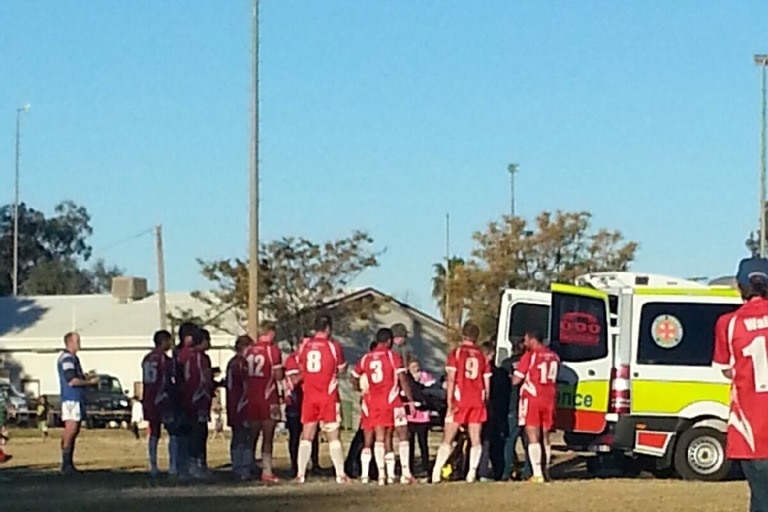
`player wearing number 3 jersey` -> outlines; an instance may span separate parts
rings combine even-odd
[[[432,476],[432,483],[438,483],[441,478],[441,472],[451,453],[451,445],[460,425],[466,424],[471,442],[469,467],[466,478],[467,482],[474,482],[482,453],[481,434],[482,425],[487,419],[487,401],[490,387],[491,369],[487,358],[476,344],[480,333],[479,327],[471,323],[466,323],[462,330],[463,340],[459,347],[451,352],[446,363],[446,377],[447,387],[446,398],[448,409],[446,414],[443,441],[438,450]]]
[[[530,331],[524,335],[523,344],[526,350],[513,374],[512,381],[514,386],[520,385],[519,416],[520,425],[525,427],[525,431],[528,438],[528,452],[533,472],[533,482],[543,482],[551,460],[551,448],[549,435],[554,425],[557,394],[557,376],[559,368],[559,359],[557,355],[542,344],[543,335],[535,331]]]
[[[348,480],[344,472],[344,456],[339,436],[341,420],[338,384],[338,375],[346,370],[346,364],[341,346],[330,338],[332,327],[331,319],[325,315],[315,319],[315,336],[301,346],[295,358],[289,359],[290,364],[285,373],[290,377],[293,385],[303,384],[303,397],[301,415],[302,433],[298,454],[297,482],[304,482],[307,466],[312,454],[312,442],[319,425],[326,434],[331,458],[335,469],[337,482],[342,483]]]
[[[248,376],[248,417],[251,428],[251,441],[254,453],[260,435],[263,434],[262,447],[262,481],[269,483],[276,483],[277,479],[272,472],[273,444],[276,423],[281,420],[280,399],[277,383],[284,378],[282,355],[278,347],[274,344],[275,326],[269,322],[265,322],[260,325],[260,332],[258,340],[247,349],[245,354]]]
[[[740,261],[736,278],[745,304],[735,311],[720,318],[716,326],[713,365],[721,368],[725,376],[732,380],[731,401],[726,451],[729,458],[740,461],[751,490],[750,512],[768,511],[768,260],[761,258],[752,258]]]

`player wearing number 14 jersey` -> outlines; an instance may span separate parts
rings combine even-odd
[[[272,471],[273,440],[276,424],[281,419],[280,400],[278,382],[284,378],[282,355],[278,347],[274,344],[275,326],[268,322],[260,325],[260,335],[256,343],[250,346],[245,354],[248,370],[248,418],[251,424],[252,441],[254,450],[260,434],[263,433],[262,448],[262,481],[273,483],[278,482]]]
[[[751,258],[740,261],[736,279],[745,304],[735,311],[721,317],[716,326],[713,365],[722,369],[724,375],[732,381],[726,452],[728,458],[740,461],[751,491],[751,511],[768,511],[768,260],[761,258]]]
[[[482,453],[481,434],[482,425],[487,419],[487,402],[490,387],[491,369],[487,358],[476,344],[480,333],[479,327],[471,323],[466,323],[462,330],[463,340],[459,347],[451,352],[446,363],[447,389],[446,397],[448,408],[445,420],[444,439],[438,450],[432,476],[432,483],[438,483],[441,478],[441,472],[451,453],[451,445],[460,425],[466,424],[471,443],[469,467],[466,478],[467,482],[474,482]]]

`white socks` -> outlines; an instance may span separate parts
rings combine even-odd
[[[542,470],[542,448],[540,443],[532,443],[528,445],[528,453],[534,477],[541,478],[543,477]]]
[[[312,454],[312,442],[307,440],[302,439],[299,444],[297,459],[297,479],[302,480],[304,479],[306,474],[306,470]]]
[[[330,457],[333,463],[337,480],[344,478],[345,474],[344,467],[344,455],[341,442],[339,439],[328,442],[329,447]]]
[[[382,480],[386,478],[385,471],[385,447],[383,442],[376,442],[374,445],[374,455],[377,467],[378,468],[379,480]]]
[[[406,479],[411,479],[412,477],[409,464],[410,462],[410,449],[408,441],[401,441],[399,444],[399,454],[401,465],[401,469],[402,477]]]
[[[386,469],[388,480],[394,480],[395,478],[396,459],[394,453],[390,452],[385,455],[385,461]]]
[[[271,452],[270,453],[262,452],[262,467],[264,475],[273,476],[273,456]]]
[[[451,450],[451,445],[441,444],[437,452],[434,468],[433,467],[432,482],[435,483],[440,482],[441,479],[442,469],[445,464],[450,456]]]
[[[550,465],[552,456],[551,445],[547,442],[545,442],[544,445],[545,458],[546,468],[548,469]]]
[[[477,471],[480,461],[482,453],[482,446],[480,445],[470,447],[469,458],[469,467],[466,479],[469,482],[474,482],[476,479]]]
[[[370,465],[372,458],[372,453],[370,448],[363,448],[361,455],[361,479],[365,481],[369,479],[369,471]]]

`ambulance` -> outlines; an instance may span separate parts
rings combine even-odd
[[[729,287],[707,286],[693,281],[660,275],[625,272],[588,273],[576,279],[574,284],[552,284],[549,293],[510,289],[502,292],[497,337],[496,365],[505,367],[512,353],[513,345],[520,342],[526,330],[534,328],[546,334],[546,341],[562,362],[558,378],[557,429],[563,431],[566,444],[571,450],[597,454],[587,465],[592,471],[599,467],[598,461],[615,460],[631,461],[634,468],[641,466],[660,474],[677,474],[688,480],[719,481],[729,476],[731,466],[725,455],[726,426],[729,410],[730,383],[712,364],[715,323],[719,317],[743,304],[738,291]]]

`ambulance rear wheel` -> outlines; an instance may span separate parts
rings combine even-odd
[[[686,480],[713,481],[720,481],[726,478],[730,472],[731,464],[725,455],[726,435],[718,430],[708,427],[697,427],[686,430],[679,436],[674,455],[674,466],[680,476]]]

